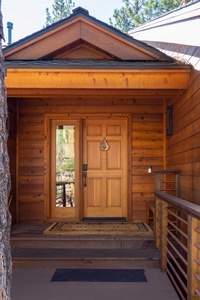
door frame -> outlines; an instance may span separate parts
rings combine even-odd
[[[87,119],[92,119],[96,120],[101,119],[127,119],[127,164],[128,162],[127,170],[128,174],[127,175],[128,180],[127,185],[127,221],[131,221],[132,202],[131,195],[131,138],[131,134],[132,114],[109,114],[82,114],[84,113],[76,114],[68,114],[45,114],[44,119],[44,219],[47,223],[59,221],[66,221],[66,218],[62,219],[52,218],[51,213],[51,196],[50,192],[51,178],[51,123],[52,120],[61,120],[74,121],[78,122],[79,140],[79,154],[77,158],[78,160],[79,169],[77,171],[76,177],[76,181],[79,187],[77,191],[76,200],[78,207],[78,213],[76,218],[70,219],[70,221],[82,221],[84,216],[83,207],[83,180],[82,176],[83,152],[83,129],[82,120]]]

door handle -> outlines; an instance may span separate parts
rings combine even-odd
[[[83,173],[83,187],[86,187],[87,185],[87,173],[85,170]]]

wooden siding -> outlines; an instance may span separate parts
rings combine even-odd
[[[200,204],[200,184],[199,186],[200,178],[200,122],[200,74],[195,69],[191,78],[190,86],[186,93],[176,101],[175,100],[168,103],[168,105],[173,105],[173,135],[167,139],[167,169],[181,169],[181,192],[180,197],[195,203]]]
[[[163,105],[164,101],[162,98],[150,99],[149,98],[119,99],[106,98],[102,99],[77,99],[73,99],[74,106],[71,105],[71,99],[19,99],[19,122],[18,126],[19,134],[19,139],[18,143],[19,147],[19,159],[18,178],[19,182],[18,191],[19,223],[40,223],[44,222],[45,212],[44,210],[46,198],[44,194],[44,174],[45,170],[44,159],[44,114],[83,113],[103,114],[108,113],[132,113],[131,142],[131,174],[132,184],[131,188],[132,192],[131,197],[132,206],[131,217],[132,220],[145,220],[146,214],[146,200],[154,200],[154,174],[148,174],[147,169],[149,165],[161,169],[163,168]]]
[[[154,196],[152,192],[154,191],[154,174],[148,174],[147,171],[148,166],[153,166],[154,169],[159,169],[163,167],[163,121],[162,117],[163,109],[162,102],[158,103],[157,101],[157,109],[153,106],[149,107],[146,114],[143,113],[139,114],[138,112],[133,113],[132,130],[132,185],[133,217],[134,221],[136,220],[140,220],[144,218],[144,212],[146,209],[146,201],[154,200]],[[140,103],[142,109],[143,105]]]

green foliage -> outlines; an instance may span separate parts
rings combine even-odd
[[[74,163],[75,163],[74,156],[74,143],[72,140],[70,143],[70,131],[66,129],[60,128],[59,130],[57,127],[56,134],[56,172],[58,176],[66,176],[66,172],[69,173],[73,171],[75,166]]]
[[[64,171],[68,170],[66,171],[74,171],[75,163],[74,157],[67,157],[66,160],[65,164],[62,165],[62,170]]]
[[[115,9],[113,14],[114,22],[110,17],[110,24],[114,26],[122,31],[126,33],[130,30],[142,24],[152,20],[163,14],[168,12],[177,7],[181,4],[182,0],[149,0],[151,1],[145,0],[123,0],[124,6],[119,9]]]
[[[54,23],[67,17],[72,13],[72,9],[74,8],[75,4],[72,0],[54,0],[54,2],[52,6],[52,12],[51,14],[49,8],[46,8],[46,19],[45,28],[53,23]]]

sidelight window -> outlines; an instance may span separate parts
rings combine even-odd
[[[57,125],[56,128],[56,203],[56,207],[68,207],[70,208],[75,206],[75,125]]]

